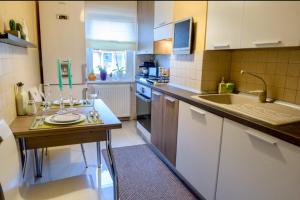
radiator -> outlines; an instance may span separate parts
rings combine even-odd
[[[130,117],[130,107],[131,103],[130,98],[130,84],[110,84],[106,85],[102,84],[104,85],[94,85],[97,93],[98,93],[98,98],[102,99],[105,103],[113,112],[117,117]]]

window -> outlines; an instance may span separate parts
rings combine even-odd
[[[87,52],[87,60],[88,74],[92,69],[96,74],[100,74],[98,66],[105,67],[108,75],[108,80],[116,78],[120,80],[121,79],[133,80],[135,71],[134,68],[135,64],[134,60],[134,51],[136,50],[137,28],[137,1],[87,1],[85,4],[85,32]],[[120,77],[115,76],[121,74],[117,71],[122,72]]]
[[[93,49],[93,54],[92,58],[93,62],[92,63],[92,67],[95,73],[98,74],[100,73],[99,68],[99,66],[105,67],[107,71],[108,74],[110,74],[114,75],[118,70],[122,72],[124,74],[126,74],[126,51],[108,51],[96,49]]]

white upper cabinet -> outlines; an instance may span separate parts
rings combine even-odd
[[[300,194],[300,149],[299,147],[276,138],[227,119],[224,119],[221,152],[216,199],[217,200],[299,200]]]
[[[154,5],[155,9],[154,16],[154,28],[160,27],[173,22],[173,2],[171,1],[155,1]]]
[[[235,49],[240,48],[241,34],[240,36],[241,31],[241,27],[243,11],[243,1],[209,1],[208,4],[207,28],[206,45],[206,50],[223,49]]]
[[[273,47],[290,46],[300,46],[300,2],[294,1],[244,1],[244,13],[242,29],[242,34],[241,47],[244,48]]]
[[[228,1],[221,2],[209,1],[208,4],[207,30],[206,35],[206,50],[221,49],[259,48],[264,47],[275,47],[300,46],[300,1],[238,1],[236,2]]]

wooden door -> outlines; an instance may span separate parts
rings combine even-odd
[[[163,153],[162,137],[162,133],[163,115],[163,94],[159,92],[153,90],[152,93],[151,112],[151,143],[155,146],[156,146],[159,151]]]
[[[163,152],[162,152],[169,161],[175,166],[176,162],[176,157],[177,141],[177,137],[178,117],[178,111],[179,101],[176,99],[172,97],[165,95],[163,99],[163,105],[164,103],[163,110]]]

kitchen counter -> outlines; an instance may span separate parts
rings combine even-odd
[[[139,81],[135,81],[141,84],[149,86],[153,89],[173,97],[197,107],[220,116],[237,122],[270,135],[278,138],[295,145],[300,146],[300,122],[282,125],[277,125],[279,126],[269,124],[254,118],[253,118],[240,114],[215,106],[206,103],[195,99],[190,96],[197,95],[196,93],[191,92],[171,86],[167,84],[156,85],[152,85]]]

